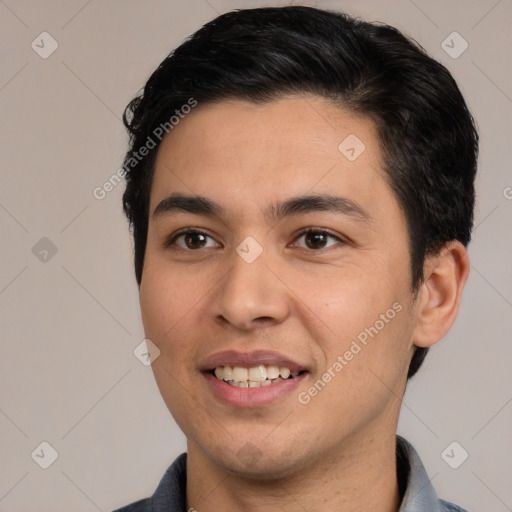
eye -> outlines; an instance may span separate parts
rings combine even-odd
[[[172,235],[165,245],[167,247],[171,247],[175,245],[179,248],[185,250],[195,250],[210,247],[220,247],[210,236],[203,232],[196,230],[188,229],[179,232]],[[213,244],[207,245],[207,239],[213,240]]]
[[[328,232],[324,230],[312,228],[309,228],[300,234],[296,240],[304,237],[305,245],[297,245],[297,243],[292,244],[303,248],[317,250],[325,249],[337,243],[344,243],[344,241],[338,237],[333,235]],[[327,244],[329,238],[335,241],[335,243]]]
[[[201,231],[193,229],[186,229],[173,234],[165,244],[165,248],[176,246],[180,249],[185,250],[196,250],[211,247],[220,247],[220,245],[209,235]],[[322,229],[309,228],[298,235],[293,245],[297,247],[314,250],[320,250],[328,248],[339,243],[343,244],[345,242],[342,239]],[[304,243],[298,243],[296,242],[304,237]],[[211,241],[208,243],[208,238]],[[331,238],[331,243],[328,242]]]

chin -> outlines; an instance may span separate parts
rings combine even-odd
[[[298,472],[298,466],[289,460],[278,463],[275,459],[262,455],[258,461],[251,464],[248,464],[239,460],[234,460],[224,461],[226,470],[241,478],[249,479],[254,481],[267,482],[274,482],[288,478],[292,476]]]
[[[278,450],[273,445],[268,443],[264,446],[260,443],[248,441],[239,448],[233,443],[228,447],[217,447],[212,451],[206,451],[207,455],[214,464],[223,467],[226,471],[239,477],[264,482],[269,482],[287,478],[302,470],[305,466],[304,459],[309,460],[305,455],[301,455],[296,448],[284,447]]]

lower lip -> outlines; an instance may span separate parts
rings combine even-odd
[[[230,385],[214,376],[210,373],[203,373],[214,395],[221,401],[229,405],[242,408],[251,408],[264,406],[274,402],[295,390],[300,383],[305,378],[307,374],[303,373],[293,378],[284,380],[280,382],[270,385],[251,388],[241,388]]]

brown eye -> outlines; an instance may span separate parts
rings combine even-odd
[[[305,245],[298,244],[299,247],[315,250],[319,250],[327,248],[338,243],[344,243],[341,239],[333,235],[328,232],[321,230],[310,229],[302,233],[297,239],[298,240],[304,237]],[[333,240],[336,242],[328,244],[329,239]]]
[[[179,249],[190,250],[195,250],[202,249],[206,247],[214,247],[219,246],[210,236],[202,232],[192,230],[188,230],[177,234],[173,236],[169,242],[168,241],[167,247],[177,246]],[[214,242],[208,246],[208,239]]]
[[[184,235],[184,242],[188,249],[198,249],[203,247],[206,241],[206,236],[202,234],[196,233],[189,233]]]
[[[306,245],[311,249],[323,248],[327,241],[327,236],[323,233],[316,233],[307,233],[305,236]]]

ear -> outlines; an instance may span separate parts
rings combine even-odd
[[[452,326],[458,313],[463,289],[468,278],[470,266],[466,249],[463,244],[458,241],[451,241],[444,245],[442,249],[435,255],[426,258],[424,265],[424,279],[418,293],[417,306],[417,322],[413,339],[414,345],[420,347],[430,347],[442,339]]]

